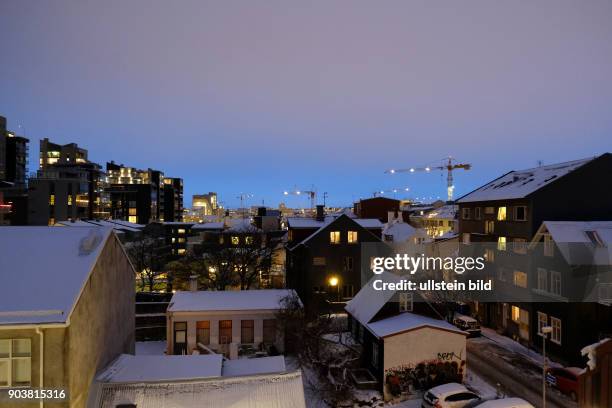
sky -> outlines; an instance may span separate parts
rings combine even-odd
[[[450,155],[474,167],[454,172],[457,197],[508,171],[598,155],[612,150],[612,1],[526,1],[316,1],[164,1],[0,0],[0,115],[8,118],[8,127],[30,138],[30,168],[36,170],[39,139],[47,137],[58,143],[75,142],[89,150],[90,159],[102,164],[111,160],[135,167],[160,169],[168,176],[184,178],[186,207],[192,194],[217,191],[224,206],[238,206],[240,193],[252,195],[245,204],[309,206],[306,197],[282,195],[284,190],[315,188],[321,198],[327,192],[327,205],[342,206],[376,191],[410,187],[409,197],[446,197],[446,174],[441,172],[387,175],[388,168],[434,165]]]

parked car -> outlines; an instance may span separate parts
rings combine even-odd
[[[481,400],[480,396],[469,390],[464,385],[457,383],[449,383],[434,387],[425,393],[422,404],[422,408],[464,408],[467,404],[477,400]]]
[[[536,408],[532,404],[520,398],[501,398],[503,399],[489,400],[484,402],[480,404],[475,406],[474,408]]]
[[[558,389],[563,393],[570,396],[575,402],[577,399],[579,386],[578,383],[578,378],[583,369],[576,367],[556,367],[547,369],[547,375],[546,379],[548,384]]]
[[[468,332],[470,337],[477,336],[481,335],[481,328],[479,322],[475,319],[471,317],[461,314],[455,313],[453,321],[453,324],[460,329],[464,331]]]

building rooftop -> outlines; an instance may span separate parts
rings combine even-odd
[[[463,203],[483,201],[500,200],[523,198],[586,164],[596,158],[583,159],[517,171],[512,171],[490,182],[458,199],[457,203]]]
[[[92,226],[77,228],[38,227],[0,227],[0,271],[2,271],[2,283],[0,287],[0,325],[16,324],[66,323],[79,297],[83,287],[95,265],[105,243],[112,234],[112,229]]]
[[[229,311],[252,310],[274,310],[282,308],[281,300],[289,296],[297,296],[293,290],[289,289],[257,289],[255,290],[233,291],[186,291],[176,292],[173,296],[167,310],[171,312],[206,311]]]
[[[223,363],[222,375],[225,377],[232,376],[239,376],[261,374],[278,373],[286,371],[284,356],[273,356],[271,357],[253,358],[226,360]]]

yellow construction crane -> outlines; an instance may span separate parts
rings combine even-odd
[[[424,171],[425,172],[430,172],[433,170],[447,170],[447,191],[448,201],[452,201],[453,197],[453,192],[454,188],[453,181],[453,170],[458,169],[470,170],[472,165],[465,163],[457,163],[455,159],[449,156],[450,157],[445,158],[446,164],[438,166],[413,167],[409,168],[397,169],[390,169],[385,171],[386,174],[390,174],[403,173],[407,172],[411,173]]]

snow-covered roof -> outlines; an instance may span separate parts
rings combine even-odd
[[[174,226],[183,226],[187,227],[192,226],[197,223],[193,222],[190,222],[174,221],[165,221],[160,223],[163,225]]]
[[[379,275],[374,275],[347,304],[345,310],[348,312],[363,325],[367,325],[384,305],[392,298],[395,292],[387,290],[381,291],[373,289],[373,280],[380,280],[387,283],[396,283],[401,281],[401,277],[386,271]]]
[[[66,323],[83,287],[95,265],[104,245],[113,232],[110,228],[90,226],[77,228],[43,227],[0,227],[0,267],[2,284],[0,286],[0,325],[13,324],[29,324]]]
[[[129,227],[134,228],[139,230],[143,229],[146,225],[134,223],[123,220],[115,219],[111,219],[106,221],[126,227]]]
[[[224,222],[206,222],[208,223],[196,224],[192,227],[192,230],[223,230],[225,227]]]
[[[105,370],[97,377],[98,381],[113,383],[120,383],[185,380],[218,377],[222,376],[222,369],[223,355],[219,354],[195,355],[135,355],[122,354]]]
[[[227,231],[236,232],[241,232],[260,231],[252,222],[251,218],[230,218],[226,220]]]
[[[425,218],[430,219],[455,219],[458,209],[458,205],[445,205],[428,212],[425,216]]]
[[[458,203],[476,202],[480,201],[501,200],[523,198],[584,165],[595,158],[584,159],[516,171],[512,171],[500,177],[469,193],[457,200]]]
[[[478,405],[478,408],[536,408],[526,401],[520,398],[501,398],[503,399],[489,400],[484,402]]]
[[[543,224],[554,241],[558,243],[592,243],[591,239],[587,233],[593,231],[601,239],[602,243],[607,244],[612,243],[612,221],[544,221]]]
[[[382,228],[383,224],[378,219],[356,218],[353,216],[348,215],[343,212],[340,212],[333,215],[327,215],[322,221],[312,217],[287,217],[287,223],[290,228],[297,229],[305,228],[306,229],[318,229],[326,226],[344,214],[364,228],[368,229],[377,228]]]
[[[455,332],[459,334],[467,334],[446,321],[412,313],[407,312],[366,324],[366,326],[373,334],[380,338],[408,331],[427,327],[441,329],[448,331]]]
[[[167,310],[170,312],[207,311],[228,311],[251,310],[276,310],[282,308],[281,300],[289,296],[297,296],[292,289],[258,289],[256,290],[230,291],[181,291],[174,294]]]
[[[396,219],[386,224],[382,232],[383,236],[391,236],[394,242],[400,243],[408,241],[411,238],[417,233],[417,229],[406,223],[401,220]]]
[[[355,218],[354,218],[355,223],[356,222],[364,228],[369,229],[378,229],[383,228],[383,223],[378,219]]]
[[[223,363],[222,375],[225,377],[230,376],[239,376],[259,374],[278,373],[286,371],[284,356],[269,356],[271,357],[253,358],[226,360]]]
[[[219,408],[223,407],[242,408],[306,408],[301,372],[296,372],[252,375],[233,377],[220,377],[181,381],[146,382],[142,383],[114,383],[94,382],[90,390],[89,402],[88,406],[99,408],[113,408],[118,405],[130,403],[144,407],[167,408]],[[186,360],[196,356],[185,356]]]

